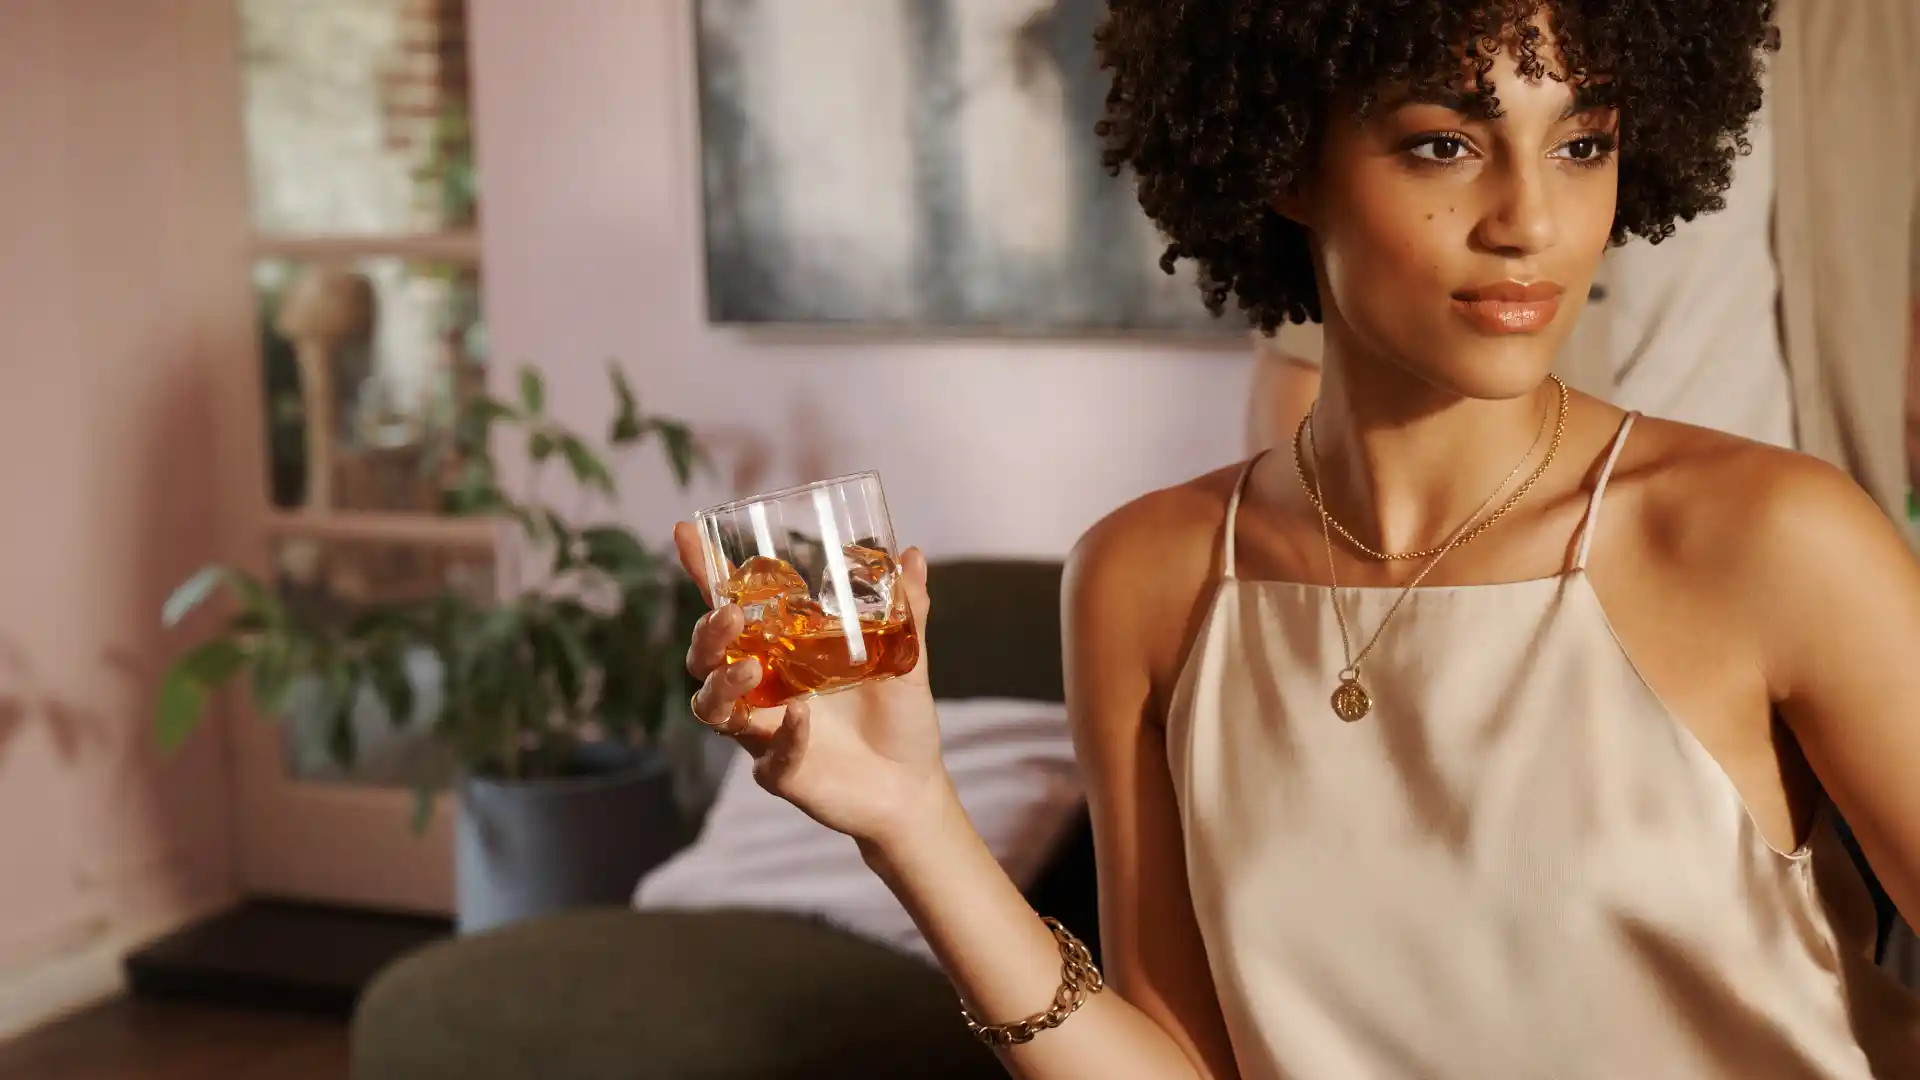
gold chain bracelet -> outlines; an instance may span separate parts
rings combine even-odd
[[[1001,1047],[1029,1042],[1041,1031],[1057,1027],[1082,1006],[1087,998],[1103,990],[1104,980],[1085,945],[1054,918],[1044,918],[1044,922],[1058,945],[1062,961],[1061,985],[1056,991],[1052,1005],[1046,1011],[1016,1022],[1000,1025],[982,1025],[962,1005],[961,1012],[970,1032],[989,1046]]]

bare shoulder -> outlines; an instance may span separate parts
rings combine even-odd
[[[1219,574],[1220,544],[1227,506],[1243,468],[1237,464],[1139,497],[1103,517],[1080,538],[1069,556],[1063,589],[1063,607],[1069,638],[1069,664],[1077,651],[1098,651],[1104,663],[1139,670],[1151,683],[1160,684],[1183,654],[1197,615]]]
[[[1795,617],[1794,608],[1820,595],[1872,586],[1874,580],[1903,580],[1912,574],[1913,556],[1899,528],[1847,473],[1817,458],[1698,427],[1659,420],[1644,420],[1636,429],[1617,475],[1639,493],[1639,551],[1692,582],[1737,600],[1743,615],[1766,617]]]
[[[1169,544],[1180,551],[1197,547],[1203,555],[1210,542],[1219,538],[1228,502],[1245,466],[1236,464],[1136,498],[1103,517],[1082,535],[1069,558],[1070,567],[1086,571],[1164,554]]]

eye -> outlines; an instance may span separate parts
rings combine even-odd
[[[1615,150],[1618,140],[1611,134],[1600,133],[1575,138],[1565,143],[1555,151],[1555,155],[1575,163],[1590,165],[1599,164]]]
[[[1464,138],[1453,135],[1434,135],[1422,137],[1407,146],[1407,150],[1422,161],[1445,163],[1461,159],[1469,152],[1470,148]]]

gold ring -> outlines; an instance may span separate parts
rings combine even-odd
[[[718,728],[720,724],[707,721],[700,714],[697,707],[698,697],[697,691],[690,697],[689,704],[690,712],[694,719],[706,726],[713,728]]]
[[[742,716],[744,702],[737,700],[727,716],[718,722],[708,721],[700,715],[695,704],[697,700],[697,693],[690,698],[690,710],[697,721],[719,734],[731,735],[736,733],[735,721]]]

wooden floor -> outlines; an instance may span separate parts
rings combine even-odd
[[[119,998],[0,1045],[0,1080],[287,1080],[348,1080],[348,1034],[343,1021],[291,1013],[235,1010]]]

